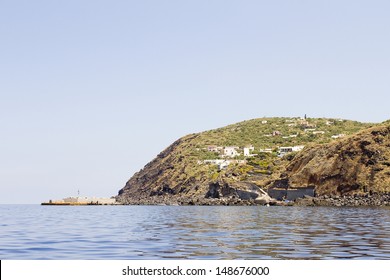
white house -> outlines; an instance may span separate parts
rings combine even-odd
[[[226,161],[227,160],[219,159],[214,159],[212,160],[203,160],[203,163],[202,161],[198,161],[199,165],[201,163],[210,164],[214,164],[218,165]]]
[[[294,146],[292,147],[294,152],[297,152],[303,150],[305,146],[303,145],[297,145],[299,146]]]
[[[244,156],[251,156],[251,151],[254,151],[254,148],[251,144],[250,146],[244,147]]]
[[[293,152],[293,147],[279,147],[279,150],[280,154],[284,154]]]
[[[270,148],[266,148],[264,149],[263,149],[258,150],[262,153],[271,153],[274,151]]]
[[[225,161],[219,164],[218,165],[219,170],[221,170],[227,168],[227,166],[231,163],[229,161]]]
[[[232,146],[228,146],[224,148],[223,152],[225,157],[233,157],[241,155],[237,152],[237,149],[240,147]]]
[[[213,164],[218,165],[219,170],[225,169],[228,165],[233,164],[245,164],[246,162],[246,160],[229,160],[218,159],[214,160],[204,160],[203,163],[206,164]],[[200,164],[203,162],[199,161],[198,160],[198,164]]]
[[[279,152],[282,156],[283,155],[287,153],[296,152],[303,150],[304,146],[302,145],[298,145],[300,146],[284,147],[279,147]]]
[[[336,139],[341,138],[347,136],[344,134],[337,134],[339,135],[335,135],[331,136],[332,139]]]

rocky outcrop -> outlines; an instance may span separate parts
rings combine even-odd
[[[231,185],[227,183],[214,182],[209,184],[209,189],[204,198],[211,198],[215,199],[226,198],[233,198],[244,201],[251,201],[257,204],[266,205],[274,202],[274,200],[265,192],[255,184],[248,183],[244,183],[244,182]]]
[[[382,193],[390,192],[390,125],[381,125],[365,130],[347,138],[332,143],[321,145],[317,145],[307,149],[296,156],[292,162],[288,165],[279,183],[287,183],[289,187],[297,188],[314,186],[317,195],[344,195]]]
[[[199,135],[189,135],[176,141],[161,153],[141,170],[133,175],[123,188],[118,192],[117,201],[124,204],[148,204],[191,205],[240,205],[265,204],[274,203],[272,199],[254,183],[228,180],[231,175],[227,176],[225,180],[215,181],[211,180],[207,173],[210,167],[208,166],[200,166],[195,159],[182,162],[190,157],[184,154],[196,139]]]
[[[183,146],[191,142],[198,135],[191,135],[179,139],[159,154],[141,170],[133,175],[122,189],[118,192],[117,200],[123,203],[132,203],[140,201],[149,204],[162,203],[166,200],[165,196],[182,195],[191,191],[193,191],[187,195],[191,196],[195,196],[202,178],[198,180],[190,176],[180,176],[186,173],[179,161],[183,160],[181,153]],[[184,165],[188,168],[193,168],[194,164],[192,161]]]

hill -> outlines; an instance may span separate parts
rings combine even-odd
[[[188,135],[179,139],[163,151],[140,171],[134,174],[119,192],[117,198],[121,203],[142,204],[171,203],[186,204],[208,204],[225,203],[233,204],[257,198],[277,180],[285,175],[287,165],[292,173],[295,169],[290,167],[294,158],[313,149],[316,145],[329,143],[347,137],[372,125],[354,121],[319,118],[260,118],[233,124],[225,127],[196,134]],[[298,183],[298,172],[295,178],[291,172],[292,181]]]

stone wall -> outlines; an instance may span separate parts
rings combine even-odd
[[[293,201],[297,199],[298,198],[302,198],[305,196],[310,196],[314,197],[315,195],[314,188],[301,188],[299,189],[269,189],[268,193],[270,197],[279,200],[289,200]]]

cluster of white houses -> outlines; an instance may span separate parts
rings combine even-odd
[[[224,158],[233,158],[242,154],[237,151],[241,148],[237,146],[228,146],[224,147],[218,146],[208,146],[207,149],[210,152],[214,152],[221,153],[221,157]],[[245,146],[243,149],[243,155],[246,157],[250,157],[256,155],[251,153],[253,150],[254,152],[254,147],[251,145],[248,146]]]
[[[304,133],[310,133],[314,135],[324,135],[327,131],[317,130],[317,125],[309,122],[306,118],[292,118],[294,119],[289,119],[285,120],[286,125],[289,127],[294,127],[298,126],[304,129]],[[273,133],[262,135],[266,137],[280,136],[285,139],[298,137],[298,134],[284,135],[280,132],[280,131],[276,130],[272,132]],[[330,136],[332,137],[330,138],[335,139],[341,138],[347,136],[344,134],[339,134],[335,135]],[[334,121],[330,121],[328,120],[324,123],[328,126],[334,125]],[[263,124],[267,124],[267,121],[262,121],[261,123]],[[344,120],[338,119],[339,123],[340,122]]]
[[[224,147],[211,145],[206,148],[210,152],[215,152],[220,154],[220,159],[214,159],[208,160],[198,161],[198,164],[214,164],[219,166],[217,167],[221,170],[225,168],[231,164],[245,164],[247,160],[232,159],[241,155],[239,151],[241,147],[235,146],[228,146]],[[285,147],[279,147],[278,152],[279,150],[279,156],[283,156],[288,153],[301,151],[305,147],[302,145],[297,146]],[[257,155],[252,153],[255,149],[251,144],[242,148],[243,152],[243,156],[247,158]],[[273,151],[270,147],[265,149],[260,149],[259,152],[264,153],[272,153]]]
[[[217,159],[198,161],[199,164],[213,164],[218,165],[219,169],[223,169],[233,163],[238,164],[242,164],[246,163],[246,160],[239,160],[235,158],[243,155],[244,158],[248,158],[256,155],[254,154],[255,148],[251,145],[246,146],[241,148],[237,146],[227,146],[223,147],[221,146],[211,145],[207,147],[207,151],[216,153]],[[303,130],[305,134],[321,135],[325,135],[328,131],[317,130],[317,125],[309,122],[305,114],[305,118],[294,118],[285,120],[286,126],[293,127],[298,126]],[[257,150],[261,153],[270,153],[277,152],[280,157],[293,152],[298,152],[304,149],[304,145],[294,146],[278,147],[278,149],[267,148]],[[262,135],[266,137],[281,137],[285,139],[290,138],[295,138],[299,136],[298,132],[294,134],[284,135],[278,130],[273,130],[272,133]],[[345,134],[339,134],[331,136],[332,139],[337,139],[345,136]],[[328,126],[334,125],[334,121],[328,120],[324,123]],[[268,120],[262,120],[261,124],[267,124]]]

